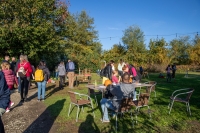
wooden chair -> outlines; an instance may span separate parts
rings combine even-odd
[[[151,94],[151,92],[154,92],[155,94],[155,98],[156,96],[156,86],[157,82],[153,81],[148,81],[150,82],[146,82],[144,83],[151,84],[153,86],[147,87],[146,92],[147,93]]]
[[[90,96],[91,98],[92,94],[95,98],[95,101],[98,107],[97,95],[102,95],[102,92],[98,91],[98,92],[93,89],[89,88],[88,89],[88,96]],[[88,83],[88,85],[95,85],[92,83]]]
[[[69,109],[68,114],[68,118],[70,113],[71,108],[71,104],[73,104],[78,107],[77,111],[76,120],[77,123],[78,119],[78,114],[80,109],[80,105],[82,107],[82,111],[84,111],[83,108],[84,105],[87,105],[91,107],[92,109],[92,111],[95,118],[94,110],[93,112],[93,106],[91,98],[87,95],[78,93],[76,92],[68,91],[69,97],[70,95],[70,100],[71,100]],[[87,98],[85,99],[81,98],[83,97]],[[77,98],[78,97],[80,98]]]
[[[133,101],[129,101],[129,105],[137,107],[136,108],[135,110],[136,114],[136,124],[137,122],[137,115],[139,111],[140,108],[144,107],[148,107],[148,113],[150,116],[151,119],[151,114],[150,107],[148,106],[150,95],[149,93],[141,93],[138,100]]]
[[[193,92],[194,92],[194,89],[188,88],[184,89],[179,89],[173,92],[170,98],[170,102],[168,106],[169,109],[170,107],[169,113],[169,115],[173,106],[174,102],[181,102],[186,103],[187,111],[188,113],[188,110],[191,116],[191,109],[190,111],[189,101]],[[182,96],[186,96],[183,98],[184,97],[180,97],[180,95]]]
[[[119,114],[123,115],[125,113],[131,112],[131,118],[133,122],[133,119],[131,109],[131,105],[129,104],[131,100],[132,101],[133,98],[124,98],[120,100],[116,99],[114,100],[117,101],[121,101],[120,108],[119,106],[118,110],[115,110],[116,115],[115,119],[116,117],[116,131],[118,127],[117,123],[118,119],[118,116]]]

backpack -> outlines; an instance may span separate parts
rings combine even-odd
[[[105,72],[104,67],[100,72],[100,77],[104,77],[105,74],[103,73]]]
[[[27,70],[26,72],[24,67],[26,63],[25,63],[22,67],[20,63],[20,68],[19,68],[17,73],[19,77],[26,77],[26,74]]]
[[[42,82],[44,79],[44,75],[43,70],[39,69],[38,68],[35,72],[35,81],[38,82]]]
[[[74,70],[75,68],[74,63],[73,62],[69,62],[69,70]]]

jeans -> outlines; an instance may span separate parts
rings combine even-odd
[[[21,80],[19,76],[18,78],[18,92],[22,91],[21,90]]]
[[[137,94],[136,89],[134,92],[133,90],[133,100],[138,99],[136,98]]]
[[[55,78],[58,79],[58,72],[55,72]]]
[[[46,98],[45,97],[45,93],[46,85],[47,81],[43,81],[41,82],[37,82],[38,88],[38,99],[40,99],[41,95],[41,91],[42,93],[42,99]]]
[[[102,98],[100,102],[103,114],[103,120],[109,120],[108,115],[108,109],[106,108],[112,109],[110,110],[115,110],[115,107],[113,105],[111,100],[109,99],[103,98],[103,100]]]

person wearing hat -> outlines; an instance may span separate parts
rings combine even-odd
[[[103,114],[102,122],[110,122],[108,115],[108,108],[112,110],[113,110],[113,116],[114,114],[114,110],[118,110],[119,107],[121,103],[121,100],[126,97],[133,97],[133,93],[135,90],[135,85],[131,83],[130,82],[130,74],[129,76],[128,72],[125,72],[122,76],[122,83],[120,85],[114,86],[109,82],[108,83],[106,82],[107,87],[105,88],[109,90],[109,94],[110,92],[112,95],[112,99],[111,97],[107,98],[102,98],[102,100],[100,102]]]

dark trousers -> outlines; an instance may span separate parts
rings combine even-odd
[[[61,89],[64,85],[65,81],[65,75],[60,76],[62,75],[59,76],[60,80],[59,82],[59,86]]]
[[[0,133],[5,133],[3,122],[2,121],[0,116]]]
[[[27,98],[28,91],[29,85],[29,80],[27,80],[27,77],[23,77],[22,79],[21,77],[21,91],[20,95],[21,93],[21,98],[22,100],[26,98]]]
[[[175,70],[172,70],[172,78],[175,78]]]

